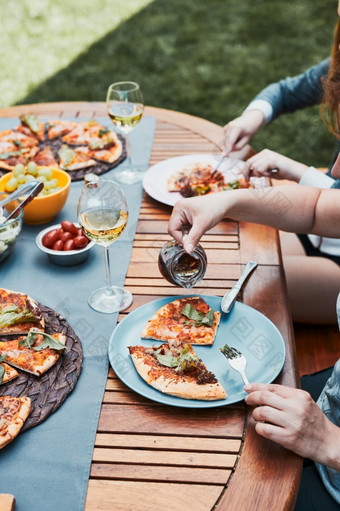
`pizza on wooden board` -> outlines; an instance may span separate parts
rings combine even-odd
[[[145,339],[152,339],[162,341],[166,341],[176,339],[182,342],[188,342],[192,344],[209,345],[213,345],[220,319],[222,313],[212,310],[202,297],[185,297],[166,304],[159,309],[148,321],[142,331],[141,337]]]
[[[30,412],[31,406],[31,401],[29,397],[24,397],[2,396],[0,399],[0,449],[2,448],[12,441],[19,433]]]
[[[213,373],[209,371],[194,351],[190,343],[170,342],[169,343],[151,347],[135,346],[128,347],[131,358],[136,369],[139,374],[149,385],[163,393],[185,399],[202,400],[217,400],[226,398],[226,392]]]
[[[75,179],[83,178],[88,169],[97,174],[101,174],[111,169],[114,164],[118,164],[124,158],[122,137],[120,137],[113,131],[94,120],[79,122],[64,120],[49,120],[43,123],[34,114],[27,114],[20,117],[21,124],[13,129],[7,129],[0,132],[0,171],[13,171],[16,165],[20,163],[26,166],[30,161],[34,161],[37,165],[59,168],[71,173]]]

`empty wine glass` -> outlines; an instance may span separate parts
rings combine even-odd
[[[111,282],[109,256],[109,247],[122,233],[127,225],[128,217],[128,206],[122,190],[118,183],[114,181],[97,179],[97,181],[90,181],[84,185],[81,191],[78,203],[78,220],[86,236],[100,245],[104,246],[106,279],[106,286],[96,290],[89,296],[88,303],[94,310],[105,313],[111,313],[123,310],[130,306],[133,300],[132,295],[129,291],[117,286],[112,286]]]
[[[127,157],[127,167],[121,170],[116,171],[114,177],[120,182],[128,184],[132,184],[142,180],[143,176],[142,172],[139,172],[133,168],[131,160],[130,143],[129,132],[137,125],[141,119],[143,114],[143,98],[138,84],[130,81],[122,81],[110,85],[107,92],[107,97],[106,101],[108,114],[113,123],[118,129],[122,131],[125,136]]]

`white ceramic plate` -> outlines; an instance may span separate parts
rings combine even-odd
[[[215,154],[201,153],[176,157],[165,160],[154,165],[148,169],[144,176],[143,183],[144,190],[153,198],[162,203],[172,206],[181,198],[183,198],[179,192],[167,192],[167,184],[168,180],[172,174],[189,164],[205,162],[213,166],[216,166],[222,154]],[[224,174],[226,183],[232,181],[241,176],[245,166],[245,162],[237,159],[225,158],[218,170]],[[253,183],[256,188],[268,185],[268,181],[264,178],[254,178],[257,179]]]
[[[247,393],[242,389],[244,385],[240,375],[232,369],[220,350],[226,343],[230,346],[237,348],[246,356],[248,362],[246,372],[250,382],[271,383],[282,369],[285,358],[285,346],[284,341],[279,331],[271,321],[258,311],[237,301],[229,315],[222,313],[220,323],[213,346],[193,346],[194,350],[206,365],[208,370],[214,373],[227,392],[227,399],[214,401],[188,400],[164,394],[150,386],[139,376],[129,355],[128,346],[139,345],[147,346],[160,345],[159,341],[141,339],[140,335],[147,320],[161,307],[167,303],[184,296],[177,296],[159,299],[142,306],[132,312],[121,321],[112,334],[109,344],[109,357],[112,368],[120,379],[129,387],[136,392],[149,399],[163,404],[187,408],[211,408],[225,406],[243,400]],[[202,296],[213,310],[220,310],[221,298],[212,296]]]

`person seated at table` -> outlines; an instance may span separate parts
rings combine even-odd
[[[316,404],[308,392],[279,385],[254,383],[244,387],[248,395],[246,399],[247,404],[256,406],[253,412],[257,433],[280,444],[298,454],[306,458],[296,508],[299,511],[340,509],[340,361],[339,359]],[[263,224],[287,231],[311,233],[340,238],[340,189],[319,189],[312,187],[299,188],[293,185],[284,185],[279,188],[270,188],[264,195],[262,190],[241,189],[179,200],[175,205],[169,221],[168,231],[178,242],[183,243],[186,251],[191,253],[203,234],[225,217],[237,220]],[[330,374],[330,369],[305,379],[308,388],[315,387],[312,391],[314,398],[318,399],[318,387]],[[340,178],[340,154],[331,170],[334,178]],[[316,292],[314,307],[319,304],[319,296]],[[182,229],[191,225],[188,233],[184,235]],[[340,317],[340,294],[338,304],[338,314]],[[277,193],[278,200],[274,201]],[[335,303],[331,306],[335,309]]]
[[[336,320],[334,312],[330,307],[338,293],[340,280],[340,240],[306,234],[298,233],[298,238],[292,233],[281,232],[280,237],[289,298],[291,305],[293,320],[299,322],[335,324]],[[267,87],[250,103],[241,116],[228,123],[225,127],[225,148],[226,154],[243,148],[263,125],[271,122],[281,114],[321,102],[323,97],[322,81],[328,76],[328,82],[339,81],[340,59],[339,45],[340,39],[340,24],[338,20],[335,32],[332,53],[332,60],[327,59],[309,69],[304,73],[293,78],[289,77]],[[322,188],[339,187],[340,181],[336,181],[313,167],[309,167],[269,151],[265,150],[249,159],[249,172],[256,176],[269,176],[275,168],[274,178],[291,180],[303,185],[315,186]],[[320,302],[315,308],[311,302],[311,297],[317,288]]]

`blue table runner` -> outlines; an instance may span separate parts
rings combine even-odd
[[[83,182],[73,182],[66,205],[61,213],[48,224],[37,226],[24,226],[13,252],[0,266],[0,286],[25,293],[63,315],[81,340],[84,354],[83,368],[75,388],[58,410],[38,426],[20,435],[0,452],[0,493],[12,493],[16,499],[16,511],[82,511],[84,507],[96,432],[108,371],[108,343],[119,314],[102,314],[94,311],[87,305],[87,298],[91,291],[105,285],[104,249],[98,245],[91,250],[88,260],[80,265],[66,267],[54,265],[35,245],[35,235],[45,227],[59,223],[65,219],[77,222],[76,206]],[[129,207],[129,221],[125,232],[110,248],[111,274],[113,284],[123,285],[130,258],[143,191],[141,182],[131,185],[122,185]],[[155,118],[145,116],[140,123],[131,133],[132,161],[139,169],[147,170],[154,135]],[[18,119],[0,119],[0,130],[18,125]],[[100,177],[114,180],[115,168]],[[111,128],[110,121],[106,118],[95,118],[101,123]],[[124,161],[117,169],[124,167]]]

